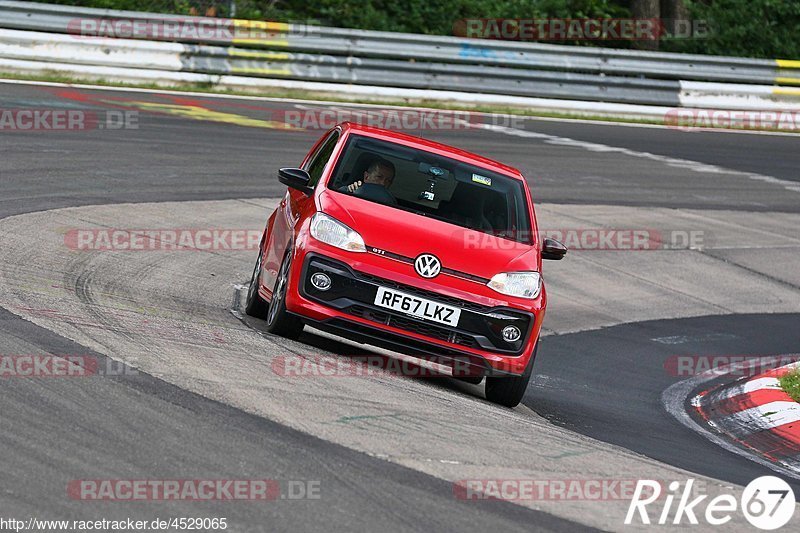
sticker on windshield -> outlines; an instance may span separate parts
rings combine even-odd
[[[491,178],[483,176],[476,174],[472,174],[472,181],[475,182],[488,186],[492,186],[492,182]]]

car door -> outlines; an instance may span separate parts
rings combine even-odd
[[[298,223],[303,216],[310,216],[314,210],[314,197],[296,189],[288,188],[277,209],[272,225],[271,237],[266,250],[266,258],[263,278],[264,286],[271,292],[281,262],[286,252],[293,244]],[[315,188],[323,175],[342,133],[336,128],[323,136],[305,158],[301,168],[309,173],[310,177],[309,186]]]

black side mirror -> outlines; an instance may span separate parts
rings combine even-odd
[[[568,250],[564,244],[557,240],[549,238],[545,238],[543,242],[542,250],[541,254],[543,259],[558,260],[562,259],[566,254]]]
[[[307,194],[311,194],[312,190],[309,186],[310,176],[307,171],[296,168],[281,168],[278,172],[279,181],[287,186],[301,191]]]

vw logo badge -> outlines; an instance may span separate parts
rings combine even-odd
[[[433,278],[440,274],[441,268],[441,263],[438,258],[431,254],[421,254],[416,258],[414,264],[415,270],[422,278]]]

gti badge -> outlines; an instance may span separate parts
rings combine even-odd
[[[415,259],[414,266],[417,273],[424,278],[434,278],[441,272],[441,263],[438,258],[431,254],[421,254]]]

